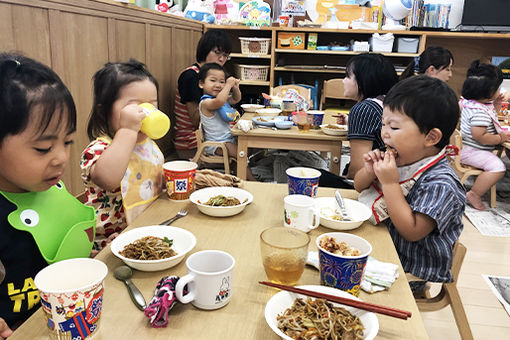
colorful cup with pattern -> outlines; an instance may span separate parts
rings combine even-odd
[[[313,129],[320,129],[320,125],[322,124],[324,116],[324,111],[312,110],[308,110],[310,111],[307,111],[308,116],[312,118],[312,122],[311,127]]]
[[[50,339],[90,339],[97,334],[101,315],[104,289],[103,283],[108,271],[107,266],[99,260],[87,258],[75,258],[54,263],[43,269],[37,274],[34,280],[34,284],[38,288],[42,309],[46,317],[46,324],[50,332]]]
[[[312,197],[316,197],[319,184],[319,179],[321,175],[321,172],[317,170],[312,168],[300,167],[293,167],[286,170],[288,178],[289,195],[298,194],[304,195]]]
[[[194,162],[188,161],[170,161],[163,164],[165,177],[167,185],[167,193],[170,199],[175,200],[188,200],[194,189],[194,182],[198,165]]]
[[[353,234],[337,232],[332,232],[319,235],[316,240],[316,244],[319,251],[320,280],[322,285],[333,287],[343,290],[355,296],[359,296],[361,282],[368,257],[372,251],[372,247],[369,242],[362,238]],[[323,243],[326,238],[332,238],[334,242],[342,248],[341,242],[344,242],[347,247],[353,248],[359,251],[359,255],[354,256],[344,255],[338,250],[334,252],[326,245]]]
[[[289,16],[281,15],[283,16],[279,16],[279,26],[281,27],[285,27],[289,26],[290,16]]]

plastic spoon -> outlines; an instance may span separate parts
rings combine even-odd
[[[140,310],[144,311],[146,307],[146,303],[143,296],[137,287],[132,283],[131,278],[133,273],[131,269],[127,266],[120,266],[115,269],[114,273],[114,277],[119,280],[124,282],[127,288],[129,293],[132,300],[135,304]]]

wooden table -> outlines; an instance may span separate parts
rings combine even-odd
[[[236,260],[232,298],[229,304],[221,309],[213,311],[200,310],[190,305],[177,304],[169,313],[169,326],[161,329],[152,328],[148,323],[148,319],[133,304],[123,283],[113,278],[113,270],[123,263],[113,255],[108,246],[96,257],[106,263],[109,269],[105,282],[105,289],[100,328],[96,339],[114,340],[121,339],[240,339],[275,340],[280,338],[267,326],[264,316],[265,303],[278,291],[257,283],[267,279],[260,259],[259,238],[261,231],[269,227],[282,226],[283,198],[288,192],[287,185],[248,182],[244,188],[254,194],[254,200],[240,215],[224,218],[214,218],[201,214],[191,202],[171,202],[165,197],[156,200],[129,228],[156,224],[172,216],[181,208],[189,209],[188,216],[177,221],[172,225],[190,230],[197,238],[197,244],[193,252],[206,249],[220,249],[232,254]],[[377,314],[380,326],[377,339],[428,339],[427,334],[415,302],[401,267],[399,277],[389,291],[379,292],[371,295],[361,292],[360,299],[411,311],[413,316],[406,321]],[[373,247],[373,256],[379,260],[401,264],[386,228],[366,223],[351,232],[369,240]],[[161,277],[169,275],[186,275],[185,259],[178,266],[162,272],[140,272],[135,270],[132,280],[139,288],[148,303],[152,297],[156,284]],[[15,332],[9,340],[46,339],[44,312],[39,310]],[[299,284],[320,284],[318,271],[308,265]],[[318,235],[332,230],[320,227],[311,232],[310,250],[315,250],[315,240]],[[333,196],[333,188],[319,188],[318,196]],[[355,198],[355,191],[341,191],[347,197]]]
[[[346,141],[347,135],[337,136],[326,135],[320,130],[311,130],[308,132],[299,132],[296,126],[292,126],[290,130],[275,130],[263,128],[257,128],[245,132],[235,127],[231,131],[232,135],[237,136],[238,147],[237,162],[237,176],[246,180],[246,175],[248,148],[267,148],[290,150],[303,150],[327,152],[331,153],[330,171],[335,174],[339,174],[341,157],[342,141]],[[242,118],[250,120],[257,115],[253,113],[245,113]]]

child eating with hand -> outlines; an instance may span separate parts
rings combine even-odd
[[[360,193],[359,200],[371,207],[376,224],[385,220],[405,271],[424,281],[439,282],[450,282],[454,279],[450,270],[452,262],[452,250],[463,229],[462,217],[466,202],[465,189],[446,159],[446,147],[459,119],[459,107],[455,93],[443,82],[437,79],[425,76],[416,76],[399,82],[388,93],[384,100],[381,136],[385,144],[391,148],[387,151],[373,150],[364,155],[364,167],[355,174],[354,187]],[[425,287],[422,280],[416,287],[411,286],[414,292]]]

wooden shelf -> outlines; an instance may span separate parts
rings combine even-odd
[[[248,54],[236,53],[232,53],[231,52],[230,57],[241,58],[246,58],[265,59],[271,59],[271,55],[269,54],[263,55],[265,54]]]
[[[274,66],[274,71],[293,72],[303,72],[318,73],[336,73],[345,74],[345,68],[344,70],[340,69],[316,68],[310,68],[290,67],[284,67],[276,66],[275,68]]]
[[[280,53],[284,53],[307,54],[314,54],[337,55],[356,55],[362,53],[367,53],[360,51],[337,51],[327,50],[323,51],[319,50],[309,50],[287,49],[275,49],[275,52]],[[386,56],[395,57],[415,57],[420,55],[417,53],[407,53],[385,52],[375,52],[382,54]]]
[[[259,86],[269,86],[271,82],[267,81],[249,80],[241,80],[240,83],[240,85],[244,85]]]

